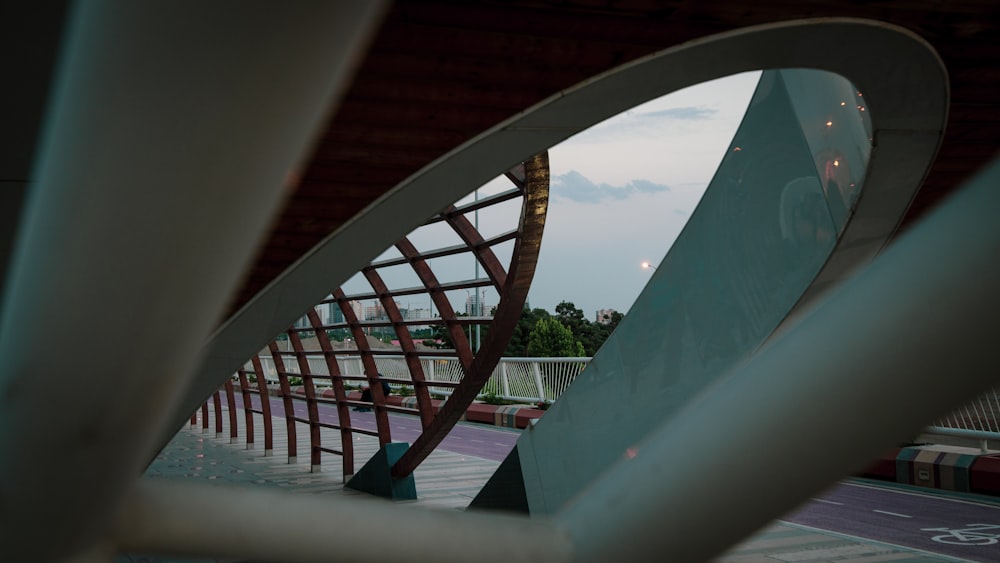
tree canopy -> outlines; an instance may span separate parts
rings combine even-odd
[[[554,318],[541,318],[536,323],[529,336],[527,351],[529,356],[536,357],[579,357],[584,355],[584,346],[574,338],[573,333]]]
[[[503,354],[504,357],[565,357],[594,356],[624,316],[620,313],[614,311],[599,322],[592,322],[586,318],[583,311],[575,306],[572,302],[562,301],[555,308],[555,316],[545,309],[524,307],[513,334]],[[538,353],[550,349],[545,347],[532,352],[529,347],[532,335],[541,320],[551,321],[569,332],[573,345],[572,354],[560,354]],[[432,338],[425,341],[425,345],[447,348],[455,347],[445,326],[436,326],[433,331]],[[485,343],[489,330],[488,325],[482,327],[481,340]],[[582,345],[582,351],[576,349],[575,344]],[[552,330],[551,327],[543,330]]]
[[[528,344],[530,335],[538,320],[550,317],[549,312],[541,308],[530,309],[526,306],[522,311],[520,318],[516,326],[512,337],[503,355],[506,357],[530,357],[528,350]]]
[[[556,317],[563,326],[570,330],[576,340],[582,344],[586,356],[594,356],[610,335],[624,316],[616,311],[609,316],[607,324],[596,322],[592,322],[585,318],[583,311],[576,307],[572,302],[562,301],[556,307]]]

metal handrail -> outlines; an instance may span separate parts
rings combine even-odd
[[[481,393],[504,400],[527,403],[552,402],[559,398],[593,358],[588,357],[560,358],[509,357],[501,359]],[[957,410],[929,424],[926,430],[930,433],[982,440],[1000,441],[1000,389],[992,389]],[[461,381],[463,372],[456,357],[442,355],[420,355],[426,378],[429,382],[437,381],[455,383]],[[409,380],[410,376],[403,354],[377,357],[376,362],[380,372],[389,380]],[[337,358],[342,374],[346,377],[364,377],[361,355],[345,355]],[[321,378],[328,373],[324,358],[308,358],[316,387],[331,387],[331,381]],[[267,382],[278,383],[277,371],[270,356],[261,354],[260,358]],[[445,397],[451,394],[453,388],[430,386],[431,394]],[[296,362],[285,362],[288,373],[299,373]],[[249,361],[244,369],[249,374],[255,371]],[[397,390],[407,385],[392,382],[391,386]]]
[[[590,361],[591,357],[555,358],[539,358],[503,357],[482,390],[482,394],[496,397],[503,400],[529,403],[552,402],[559,398]],[[454,383],[461,381],[463,374],[458,358],[444,355],[423,355],[418,356],[423,366],[426,381]],[[374,359],[380,372],[389,382],[392,387],[398,389],[408,385],[396,383],[400,380],[410,380],[410,373],[403,354],[380,356]],[[364,376],[360,355],[347,355],[336,357],[343,377]],[[308,358],[314,384],[318,387],[331,387],[331,381],[322,377],[329,374],[324,357]],[[266,382],[278,383],[278,374],[271,356],[259,355]],[[453,387],[432,386],[428,388],[433,395],[450,396]],[[296,362],[284,362],[288,374],[300,373]],[[247,374],[256,373],[249,361],[245,367]]]

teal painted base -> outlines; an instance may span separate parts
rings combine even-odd
[[[391,476],[391,468],[408,449],[410,444],[404,442],[394,442],[384,446],[344,485],[356,490],[394,500],[415,500],[417,497],[414,478],[411,474],[402,479],[394,480]]]
[[[525,514],[530,513],[529,509],[517,447],[515,447],[469,505],[468,509],[502,510]]]

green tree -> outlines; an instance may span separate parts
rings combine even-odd
[[[561,323],[572,331],[574,327],[588,323],[582,310],[576,307],[574,303],[566,301],[561,301],[555,308],[556,316]]]
[[[415,329],[411,331],[412,336],[415,340],[419,340],[431,338],[434,336],[434,331],[430,328],[423,328],[419,329]]]
[[[549,312],[544,309],[539,308],[531,309],[525,306],[522,311],[520,318],[509,343],[503,354],[506,357],[529,357],[528,344],[530,335],[536,324],[539,319],[551,317]]]
[[[351,338],[351,333],[349,329],[343,328],[339,328],[337,329],[328,329],[326,332],[329,339],[335,341],[342,342],[347,338]]]
[[[592,322],[585,318],[583,311],[576,307],[573,302],[563,301],[556,306],[556,318],[573,334],[574,338],[582,344],[586,356],[594,356],[611,332],[604,330],[604,325]]]
[[[582,343],[574,339],[572,332],[555,319],[543,318],[537,321],[529,336],[527,350],[529,356],[536,357],[577,357],[585,355]]]

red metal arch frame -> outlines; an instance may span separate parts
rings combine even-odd
[[[335,303],[344,316],[344,322],[324,325],[313,307],[306,314],[309,328],[291,327],[286,332],[291,350],[281,350],[277,339],[268,346],[278,376],[278,389],[269,390],[266,384],[260,355],[251,358],[258,388],[252,389],[246,369],[237,374],[247,415],[247,447],[252,448],[253,414],[262,414],[266,456],[273,447],[268,393],[280,393],[288,435],[288,460],[294,462],[297,456],[296,422],[309,425],[311,469],[319,471],[323,452],[342,456],[344,480],[354,474],[353,433],[377,435],[381,446],[392,441],[388,412],[403,412],[419,416],[423,432],[391,469],[395,479],[409,475],[433,450],[461,418],[487,382],[511,338],[525,304],[539,254],[548,206],[549,180],[548,154],[542,152],[504,174],[515,188],[458,208],[449,206],[425,224],[447,223],[463,243],[459,245],[422,252],[405,236],[395,246],[401,257],[370,264],[361,272],[372,289],[372,293],[349,295],[338,287],[324,303]],[[383,393],[375,357],[388,352],[370,347],[364,329],[390,326],[399,340],[401,350],[388,353],[403,354],[410,379],[382,378],[393,386],[412,386],[416,401],[415,408],[389,403]],[[460,382],[428,381],[408,325],[444,325],[455,349],[434,352],[457,357],[463,374]],[[467,218],[465,214],[519,198],[522,202],[517,229],[486,239]],[[501,298],[492,317],[458,317],[447,296],[447,291],[493,286]],[[471,253],[482,268],[486,278],[441,283],[428,261],[434,258]],[[405,320],[396,303],[395,297],[419,294],[428,296],[440,315],[436,319]],[[392,289],[378,271],[398,265],[410,265],[423,287]],[[377,298],[388,320],[359,320],[350,302]],[[373,407],[377,432],[352,427],[351,407]],[[353,349],[335,349],[326,330],[348,328],[357,347]],[[366,381],[373,397],[370,403],[350,398],[345,382]],[[474,351],[464,329],[472,325],[486,325],[489,330],[478,351]],[[338,423],[332,424],[319,421],[318,402],[331,401],[337,405]],[[342,373],[337,356],[361,356],[363,374]],[[339,430],[341,448],[324,447],[321,442],[321,428]],[[515,244],[506,270],[492,247],[512,240]],[[452,388],[451,396],[442,404],[432,399],[430,388]],[[329,379],[333,398],[318,396],[315,379]],[[328,374],[313,373],[308,358],[323,356]],[[295,415],[293,398],[305,399],[307,417]],[[315,334],[317,349],[307,349],[301,334],[307,332]],[[302,377],[302,387],[293,389],[289,377]],[[250,402],[253,394],[262,396],[259,409]],[[294,360],[298,372],[286,368],[286,360]],[[231,391],[228,395],[230,410],[237,408]]]

